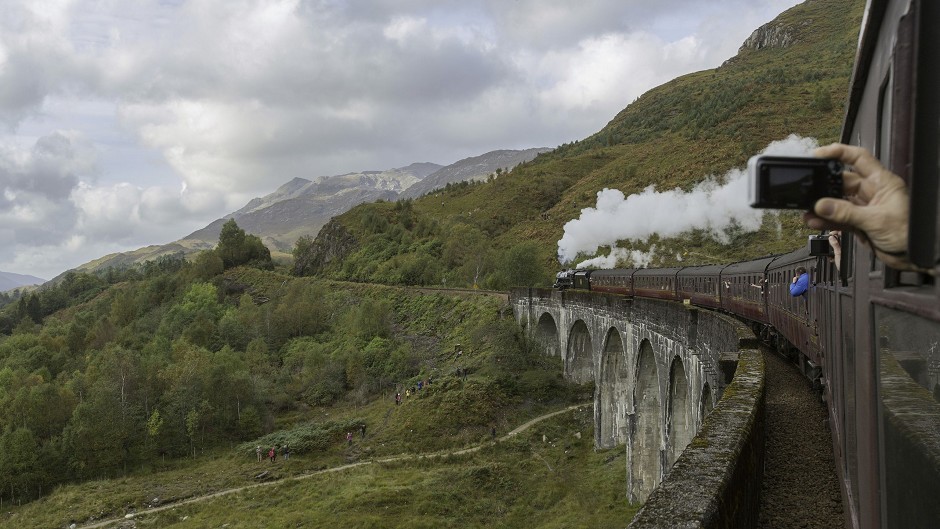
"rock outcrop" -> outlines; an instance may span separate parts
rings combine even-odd
[[[343,259],[356,249],[358,243],[354,236],[339,222],[335,218],[326,223],[316,237],[309,250],[302,255],[295,255],[294,271],[295,275],[314,275],[320,273],[332,262]]]
[[[739,53],[747,49],[751,49],[758,50],[768,48],[785,48],[793,44],[796,40],[793,26],[779,22],[772,22],[760,27],[753,32],[745,41],[739,50]]]

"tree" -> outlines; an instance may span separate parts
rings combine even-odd
[[[220,257],[219,253],[212,251],[203,251],[198,254],[193,261],[190,271],[192,275],[193,279],[201,281],[208,281],[222,273],[225,267],[223,261]]]
[[[237,266],[247,264],[264,268],[272,268],[273,264],[271,260],[270,252],[257,236],[247,234],[237,224],[234,219],[230,219],[223,226],[220,233],[219,242],[216,250],[223,263],[224,268],[228,269]]]
[[[19,317],[28,316],[34,323],[39,324],[42,322],[42,310],[39,296],[35,294],[32,294],[20,299],[18,306],[17,313]]]
[[[164,423],[164,419],[160,414],[158,409],[155,409],[147,421],[147,432],[149,441],[152,443],[157,439]]]
[[[200,415],[199,411],[193,408],[187,413],[185,420],[187,434],[190,440],[192,451],[192,457],[196,458],[195,443],[195,439],[198,432],[199,431]]]
[[[526,241],[513,246],[504,254],[493,286],[501,289],[516,286],[532,286],[540,283],[547,282],[547,277],[546,269],[540,257],[540,246],[533,241]]]
[[[458,270],[459,279],[469,285],[478,286],[487,268],[486,266],[490,249],[490,243],[486,236],[480,229],[473,225],[465,223],[457,223],[448,230],[448,237],[444,244],[442,256],[446,267],[452,270]]]
[[[294,260],[293,275],[298,276],[303,276],[312,272],[312,266],[314,243],[314,238],[305,235],[300,237],[296,242],[292,252]]]
[[[39,473],[39,454],[37,450],[37,441],[29,427],[20,427],[15,429],[7,429],[0,438],[0,450],[2,454],[0,458],[0,475],[6,475],[5,479],[1,477],[4,488],[9,488],[11,496],[30,497],[30,488],[41,484]]]

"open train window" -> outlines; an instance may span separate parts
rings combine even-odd
[[[910,195],[910,217],[907,249],[911,262],[923,268],[934,268],[940,258],[938,203],[940,196],[938,161],[940,129],[940,101],[935,95],[940,92],[940,71],[936,66],[940,60],[940,36],[935,27],[940,17],[940,5],[935,1],[912,1],[910,11],[899,20],[896,40],[892,56],[892,79],[886,79],[879,98],[877,154],[884,164],[902,177],[908,184]],[[885,266],[884,283],[885,288],[934,284],[934,277],[924,274],[901,272]]]
[[[885,481],[885,507],[886,527],[934,527],[940,516],[940,506],[935,497],[940,478],[940,452],[935,443],[940,434],[940,374],[935,368],[940,362],[940,322],[928,320],[911,313],[875,305],[872,338],[878,351],[878,375],[881,431],[884,441],[881,465]]]

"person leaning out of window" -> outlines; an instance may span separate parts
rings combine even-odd
[[[789,292],[791,296],[795,297],[803,295],[807,292],[809,285],[809,275],[807,271],[804,267],[799,267],[795,270],[797,275],[792,278],[790,287],[789,288]]]

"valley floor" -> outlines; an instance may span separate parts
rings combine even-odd
[[[430,453],[379,457],[273,479],[265,482],[225,489],[87,524],[76,524],[80,528],[195,527],[334,527],[340,519],[344,528],[365,527],[578,527],[625,527],[637,509],[625,500],[625,455],[623,450],[594,451],[592,429],[593,413],[591,403],[571,406],[532,418],[503,436],[467,447]],[[17,527],[65,527],[69,522],[55,521],[31,509],[5,521]],[[266,461],[257,464],[256,470],[284,471],[295,460],[278,462],[273,467]]]

